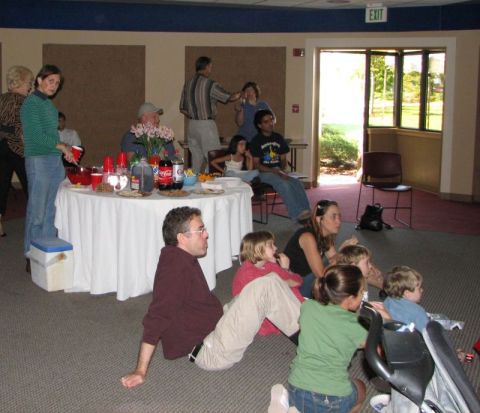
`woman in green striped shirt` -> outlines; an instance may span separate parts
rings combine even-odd
[[[67,161],[72,162],[73,158],[70,147],[59,140],[58,128],[58,111],[50,99],[58,92],[63,79],[60,69],[53,65],[45,65],[35,77],[35,91],[26,98],[21,108],[21,119],[24,137],[25,164],[26,168],[29,194],[25,227],[24,253],[27,257],[27,272],[29,268],[28,254],[31,240],[38,238],[57,237],[57,232],[54,224],[55,212],[55,201],[57,190],[65,175],[61,157],[64,156]]]

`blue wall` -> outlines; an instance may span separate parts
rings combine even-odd
[[[0,9],[0,27],[11,28],[142,31],[169,32],[228,32],[232,33],[277,32],[365,32],[457,30],[480,29],[480,6],[478,2],[437,7],[388,8],[388,23],[365,24],[365,9],[333,10],[318,10],[271,8],[262,8],[164,5],[59,1],[37,0],[1,0]]]

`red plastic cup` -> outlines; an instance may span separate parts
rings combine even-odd
[[[72,147],[71,151],[75,162],[78,162],[83,152],[83,148],[78,146],[72,146]]]
[[[92,190],[95,191],[96,191],[96,189],[97,185],[101,183],[103,178],[103,174],[101,173],[97,173],[97,172],[91,174],[91,182]]]
[[[112,156],[106,156],[104,157],[103,166],[103,171],[104,173],[113,172],[114,170],[113,160]]]
[[[117,156],[117,167],[126,168],[127,166],[127,153],[125,152],[119,152]]]

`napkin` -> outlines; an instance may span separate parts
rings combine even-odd
[[[221,184],[216,184],[208,182],[203,182],[205,183],[201,183],[201,187],[204,189],[217,190],[222,190],[223,188]]]

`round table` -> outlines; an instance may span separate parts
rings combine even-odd
[[[207,255],[199,260],[210,289],[216,286],[216,274],[232,266],[232,257],[238,256],[242,237],[247,233],[252,231],[252,217],[251,198],[253,194],[250,186],[241,181],[237,187],[225,188],[224,194],[208,195],[190,193],[187,197],[165,197],[158,191],[145,198],[126,198],[113,193],[97,193],[88,188],[76,188],[66,179],[59,188],[56,200],[56,215],[55,222],[60,238],[73,244],[74,268],[73,287],[69,292],[89,291],[93,294],[117,292],[117,299],[122,300],[151,292],[161,247],[165,246],[162,235],[162,226],[165,215],[173,208],[183,206],[195,207],[201,209],[202,217],[209,234]],[[201,189],[198,183],[195,187],[184,187],[184,190]]]

